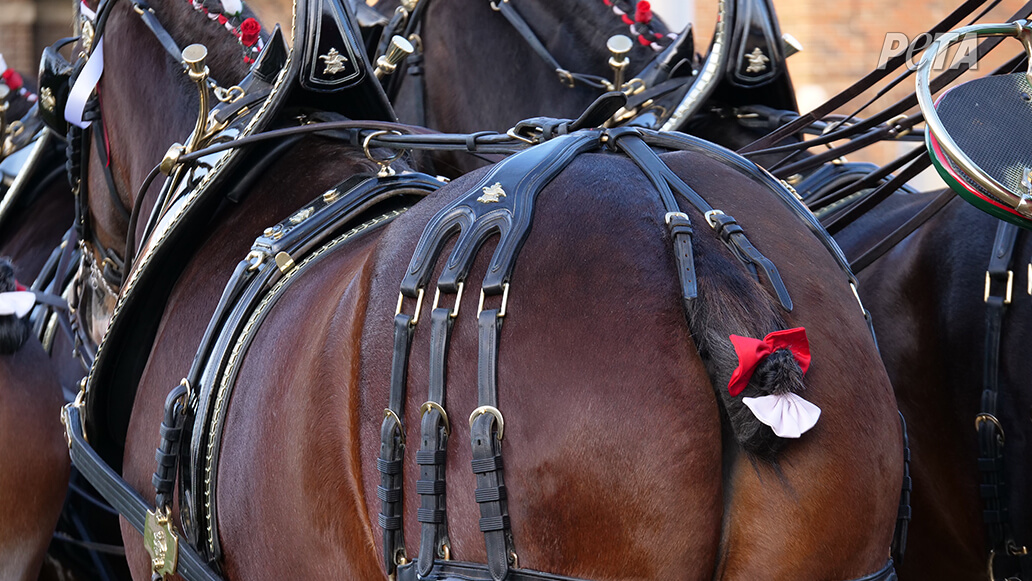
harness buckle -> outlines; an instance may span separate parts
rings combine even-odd
[[[451,429],[450,421],[447,413],[439,403],[431,401],[424,402],[420,408],[421,416],[426,414],[429,410],[436,410],[441,416],[443,421],[445,433],[446,435],[450,435]]]
[[[725,215],[722,211],[717,209],[713,209],[708,211],[703,214],[707,222],[713,229],[717,229],[717,224],[714,216],[721,215]]]
[[[412,320],[410,324],[414,326],[418,323],[420,316],[422,303],[424,295],[424,288],[418,288],[418,295],[416,299],[416,305]],[[395,316],[401,314],[402,306],[404,298],[404,294],[399,292],[399,297],[396,309]]]
[[[988,422],[994,425],[999,435],[1000,444],[1003,445],[1005,438],[1004,431],[1000,422],[994,415],[987,413],[981,413],[975,416],[975,426],[977,432],[983,423]]]
[[[459,282],[454,305],[449,315],[451,319],[457,318],[459,311],[464,288],[464,282]],[[437,310],[441,291],[439,287],[435,291],[435,295],[432,308]]]
[[[1004,305],[1009,305],[1012,299],[1013,283],[1014,276],[1012,270],[1008,270],[1007,273],[1008,277],[1004,301]],[[986,270],[984,297],[984,301],[987,302],[990,295],[991,278],[990,273]],[[1032,265],[1030,265],[1030,269],[1032,269]]]
[[[498,318],[504,318],[507,310],[507,304],[509,293],[509,283],[504,283],[503,286],[502,301],[500,309],[499,308]],[[478,308],[478,318],[484,309],[485,294],[483,290],[481,290]]]
[[[473,427],[474,420],[481,415],[488,414],[492,415],[495,419],[498,425],[497,435],[496,436],[499,441],[503,440],[504,432],[504,419],[501,412],[496,407],[484,405],[477,408],[472,412],[469,418],[470,429],[474,428]]]

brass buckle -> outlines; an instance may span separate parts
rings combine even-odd
[[[507,130],[506,134],[510,137],[531,145],[533,145],[539,142],[538,140],[540,136],[540,134],[533,136],[535,137],[529,138],[525,137],[517,133],[515,127],[514,127]]]
[[[506,316],[508,296],[509,296],[509,283],[503,283],[502,303],[498,314],[498,318],[503,318]],[[478,307],[478,317],[483,311],[485,298],[485,294],[483,290],[481,290]]]
[[[410,323],[410,325],[415,326],[419,321],[421,310],[421,306],[424,296],[424,288],[418,288],[418,295],[416,299],[416,307],[413,315],[413,319]],[[399,292],[399,296],[396,309],[395,316],[401,314],[404,297],[404,294]]]
[[[428,401],[423,403],[420,408],[421,416],[426,414],[429,410],[435,410],[439,412],[443,419],[445,434],[450,436],[451,430],[450,421],[447,413],[441,405],[432,401]]]
[[[469,420],[470,429],[472,429],[474,420],[481,415],[486,414],[493,415],[498,425],[498,430],[496,436],[499,441],[503,440],[504,432],[504,419],[500,411],[496,407],[490,406],[480,406],[471,413]]]
[[[1012,299],[1013,283],[1013,270],[1007,270],[1008,278],[1004,302],[1005,305],[1009,305]],[[984,297],[984,302],[987,302],[990,295],[991,278],[988,271],[986,271]]]
[[[464,288],[464,282],[459,282],[454,305],[449,315],[450,318],[457,318],[459,311]],[[432,309],[437,309],[441,292],[439,286],[435,291],[435,295]]]
[[[704,213],[704,217],[711,228],[716,229],[717,225],[714,220],[714,216],[719,215],[725,215],[722,211],[717,209],[713,209]]]
[[[404,426],[399,416],[392,410],[388,408],[384,408],[384,418],[393,417],[396,422],[398,426],[398,430],[400,435],[400,443],[404,446],[405,440],[405,433]]]
[[[1003,445],[1005,438],[1004,431],[1000,422],[994,415],[986,413],[981,413],[975,416],[975,425],[976,431],[979,430],[982,423],[988,422],[994,425],[999,435],[1001,445]]]

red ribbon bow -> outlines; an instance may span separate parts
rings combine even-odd
[[[27,289],[25,286],[16,281],[15,280],[15,285],[16,289],[15,290],[19,292],[26,291]]]
[[[790,350],[804,375],[808,369],[811,358],[808,341],[804,326],[770,333],[762,340],[734,335],[729,336],[739,360],[739,366],[734,370],[728,385],[728,389],[731,396],[738,396],[749,382],[758,365],[777,349],[785,348]]]

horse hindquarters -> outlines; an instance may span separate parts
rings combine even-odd
[[[58,420],[60,407],[64,402],[60,387],[44,351],[35,339],[31,339],[14,354],[0,356],[0,448],[5,468],[0,474],[0,557],[0,578],[14,580],[31,580],[37,578],[44,553],[48,546],[64,500],[69,473],[69,457],[63,429]]]

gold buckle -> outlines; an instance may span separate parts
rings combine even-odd
[[[432,401],[428,401],[423,403],[420,408],[421,416],[432,409],[438,411],[441,415],[443,419],[445,432],[446,435],[450,435],[451,431],[450,421],[447,413],[441,405]]]
[[[479,416],[485,414],[490,414],[494,417],[498,425],[498,429],[496,437],[499,441],[503,440],[504,430],[504,419],[500,411],[496,408],[492,406],[481,406],[472,411],[469,419],[470,429],[472,429],[474,420]]]
[[[1004,304],[1009,305],[1012,299],[1013,281],[1013,270],[1007,270],[1008,278],[1005,296]],[[987,302],[990,295],[991,278],[989,272],[986,270],[984,297],[984,302]]]
[[[450,318],[457,318],[459,311],[464,288],[464,282],[459,282],[454,305],[449,315]],[[441,291],[439,287],[435,291],[435,295],[432,309],[437,309]]]
[[[980,429],[981,424],[985,422],[992,423],[996,428],[999,434],[1001,446],[1004,443],[1005,439],[1004,431],[1000,422],[994,415],[986,413],[981,413],[977,415],[976,414],[975,423],[976,430]]]
[[[405,433],[404,426],[399,416],[392,410],[388,408],[384,408],[384,417],[393,417],[399,427],[400,438],[400,442],[403,446],[405,442]]]
[[[416,299],[416,307],[413,315],[413,319],[410,323],[410,325],[415,326],[419,321],[421,310],[421,306],[424,296],[424,288],[418,288],[418,295]],[[399,292],[399,297],[396,309],[395,316],[401,314],[404,297],[404,294]]]
[[[722,211],[717,209],[713,209],[704,213],[704,217],[711,228],[716,229],[716,223],[713,218],[717,215],[725,215]]]
[[[504,283],[503,286],[502,303],[498,314],[498,318],[503,318],[506,316],[508,296],[509,296],[509,283]],[[482,313],[485,299],[485,294],[482,288],[480,295],[478,307],[478,317]]]

